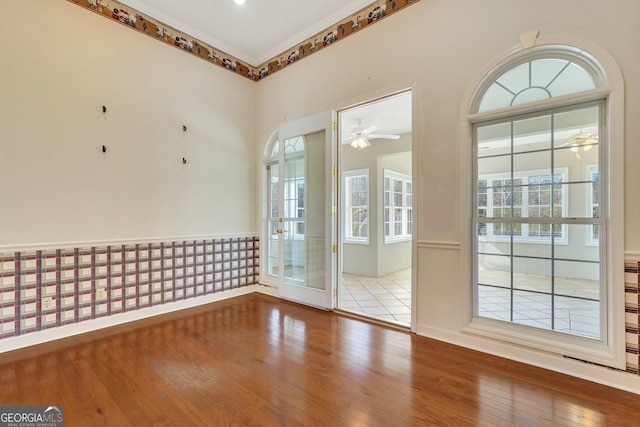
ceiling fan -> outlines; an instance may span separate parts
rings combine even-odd
[[[561,147],[565,146],[569,146],[570,151],[575,152],[578,160],[582,160],[579,153],[580,149],[584,151],[588,151],[592,148],[593,144],[597,144],[598,140],[598,136],[590,133],[581,133],[571,137],[567,143],[561,145]]]
[[[352,147],[359,150],[371,146],[369,139],[390,139],[397,140],[401,136],[393,134],[378,134],[374,133],[378,127],[376,126],[371,126],[367,128],[362,128],[362,119],[357,119],[358,127],[353,130],[350,136],[343,139],[341,143],[345,144],[349,143]]]

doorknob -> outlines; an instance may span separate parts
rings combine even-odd
[[[283,229],[277,229],[277,233],[279,234],[283,234]]]

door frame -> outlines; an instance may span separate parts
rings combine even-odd
[[[342,291],[343,249],[344,221],[342,213],[344,206],[342,179],[343,170],[342,166],[341,151],[342,144],[339,138],[341,126],[339,112],[358,107],[406,92],[411,92],[411,106],[412,140],[411,144],[412,154],[413,218],[413,228],[411,248],[411,315],[410,332],[417,333],[417,308],[418,288],[417,284],[418,270],[418,242],[420,218],[422,214],[420,207],[420,188],[417,174],[418,170],[418,146],[419,134],[418,121],[417,82],[413,80],[392,86],[337,104],[332,107],[336,115],[336,136],[335,140],[336,150],[336,163],[338,167],[337,201],[338,235],[338,253],[336,271],[336,298],[335,307],[339,308],[339,302],[342,297]]]

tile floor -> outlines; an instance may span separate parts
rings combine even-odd
[[[523,275],[516,281],[522,284],[519,291],[514,291],[513,300],[513,322],[545,329],[552,329],[577,335],[598,338],[600,333],[599,312],[599,301],[590,301],[581,298],[599,299],[599,290],[597,281],[556,278],[555,285],[556,293],[564,295],[555,297],[552,317],[551,296],[540,292],[549,291],[549,278],[544,276]],[[411,325],[411,268],[378,278],[343,273],[339,309],[405,326]],[[479,286],[479,314],[484,317],[510,321],[511,311],[511,292],[509,287]],[[485,271],[482,278],[490,283],[505,285],[504,272]]]
[[[379,278],[342,273],[342,286],[339,303],[339,309],[409,327],[411,320],[411,269],[409,268]]]
[[[501,320],[510,321],[512,303],[513,305],[513,322],[545,329],[551,329],[572,334],[596,338],[600,337],[599,304],[599,285],[597,281],[556,277],[554,281],[554,286],[556,295],[553,301],[553,312],[550,280],[548,276],[514,273],[513,281],[518,284],[519,290],[513,291],[513,301],[511,300],[510,279],[505,271],[481,271],[480,275],[482,283],[490,283],[495,286],[478,286],[479,303],[478,307],[480,316]]]

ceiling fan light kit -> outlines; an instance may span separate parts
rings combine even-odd
[[[568,145],[570,151],[575,153],[578,160],[582,160],[579,154],[580,149],[585,152],[590,150],[598,141],[597,135],[591,134],[583,134],[581,133],[570,138],[569,142],[562,145]]]
[[[400,135],[390,134],[377,134],[373,133],[379,128],[376,126],[371,126],[365,129],[362,128],[362,120],[359,118],[357,128],[353,130],[350,136],[345,138],[342,140],[343,144],[349,143],[354,148],[359,150],[371,146],[369,139],[389,139],[396,140],[400,138]]]
[[[592,145],[578,144],[574,144],[576,145],[572,145],[570,149],[573,152],[578,152],[581,147],[584,151],[589,151],[592,147]]]
[[[360,150],[368,147],[371,145],[367,138],[363,137],[358,137],[352,141],[350,145],[354,148]]]

